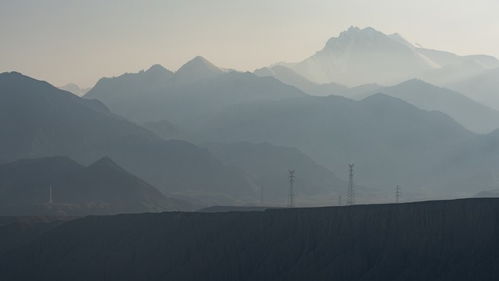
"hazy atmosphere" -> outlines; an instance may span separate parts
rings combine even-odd
[[[167,281],[499,281],[499,2],[495,0],[376,0],[251,0],[147,1],[115,0],[58,1],[50,0],[0,1],[0,280],[12,281]]]
[[[14,70],[49,81],[56,85],[61,86],[71,82],[85,88],[92,87],[99,78],[147,68],[153,64],[159,63],[174,71],[193,56],[202,55],[220,67],[252,71],[259,67],[281,61],[293,62],[302,60],[324,46],[326,40],[351,26],[372,27],[387,33],[399,33],[412,43],[417,43],[426,48],[450,51],[461,55],[484,54],[499,56],[499,16],[499,2],[494,0],[429,0],[411,1],[389,0],[253,0],[166,0],[162,1],[108,0],[69,0],[22,0],[18,1],[0,1],[0,71]]]

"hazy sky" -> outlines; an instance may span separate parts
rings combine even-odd
[[[103,0],[0,0],[0,72],[15,70],[58,85],[74,82],[86,87],[91,86],[102,76],[113,76],[146,68],[155,63],[159,63],[174,71],[187,60],[201,54],[214,63],[222,67],[250,70],[279,61],[299,61],[321,49],[327,40],[352,25],[363,27],[371,26],[386,33],[398,32],[410,41],[426,47],[451,51],[461,54],[483,53],[499,56],[499,1],[495,0],[167,0],[160,1]]]

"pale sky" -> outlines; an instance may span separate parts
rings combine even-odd
[[[362,27],[370,26],[386,33],[399,33],[409,41],[430,48],[450,51],[460,54],[487,54],[499,57],[499,0],[162,0],[0,0],[0,72],[15,70],[59,86],[73,81],[83,87],[92,86],[100,77],[117,75],[127,72],[135,72],[158,63],[173,71],[195,55],[202,55],[220,67],[250,70],[282,61],[292,62],[304,59],[322,48],[327,40],[352,25]]]

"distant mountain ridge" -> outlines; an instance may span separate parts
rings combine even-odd
[[[151,70],[134,74],[126,74],[116,78],[104,78],[99,81],[92,90],[85,95],[86,98],[96,98],[108,106],[113,112],[140,123],[149,122],[168,121],[181,126],[186,122],[193,122],[225,107],[242,103],[266,100],[278,100],[284,98],[305,96],[306,94],[295,88],[270,77],[260,77],[253,74],[220,69],[202,57],[198,56],[188,62],[174,73],[169,72],[152,77]]]
[[[446,88],[438,87],[417,79],[413,79],[394,86],[386,87],[364,92],[359,94],[351,93],[344,96],[358,99],[362,99],[377,93],[381,93],[401,99],[418,107],[425,110],[434,110],[447,114],[468,129],[478,133],[489,133],[499,128],[499,111],[477,102],[470,98],[462,94]]]

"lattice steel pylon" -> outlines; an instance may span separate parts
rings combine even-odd
[[[354,164],[348,164],[349,170],[349,178],[347,196],[347,205],[354,205],[355,203],[355,199],[354,180]]]
[[[293,208],[294,206],[294,190],[295,174],[295,170],[288,170],[289,174],[289,199],[288,206],[289,208]]]

